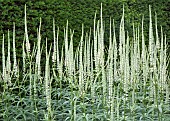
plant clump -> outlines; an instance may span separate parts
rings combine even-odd
[[[48,47],[48,37],[45,41],[41,39],[41,18],[39,26],[37,30],[37,42],[31,47],[27,29],[26,6],[25,7],[25,33],[22,48],[22,60],[18,61],[16,57],[15,23],[13,27],[12,49],[13,53],[10,53],[10,44],[11,42],[8,30],[8,49],[7,54],[5,53],[4,34],[2,40],[2,68],[0,81],[1,85],[0,112],[0,119],[7,120],[52,120],[65,121],[69,120],[78,121],[90,120],[111,121],[123,121],[144,120],[148,121],[153,120],[163,121],[170,120],[170,107],[169,93],[170,89],[169,85],[169,77],[167,69],[168,65],[168,60],[166,38],[161,28],[161,36],[158,35],[157,23],[157,19],[155,15],[155,29],[153,29],[151,11],[151,7],[149,7],[150,22],[149,25],[149,38],[145,38],[144,33],[144,19],[143,17],[141,27],[133,28],[133,36],[131,37],[125,29],[124,24],[124,8],[120,24],[119,35],[115,32],[114,20],[110,19],[110,25],[109,40],[104,40],[104,34],[105,36],[102,14],[102,4],[101,6],[100,20],[96,20],[96,16],[95,14],[93,31],[88,33],[84,33],[84,25],[82,25],[82,34],[76,52],[73,51],[74,43],[74,31],[68,29],[68,21],[64,33],[64,45],[60,51],[59,48],[59,27],[56,32],[55,24],[55,20],[53,20],[53,33],[54,39],[52,44]],[[109,46],[107,47],[104,41],[109,41]],[[145,40],[149,40],[149,44],[147,46]],[[42,61],[45,61],[45,65],[42,65]],[[22,64],[22,69],[18,66]]]

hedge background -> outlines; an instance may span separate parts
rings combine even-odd
[[[93,31],[93,21],[96,10],[97,12],[97,19],[101,18],[100,17],[100,11],[101,1],[103,4],[103,19],[105,23],[105,39],[106,45],[108,40],[109,27],[109,23],[110,17],[115,20],[117,36],[118,38],[119,30],[119,25],[122,14],[123,3],[124,4],[125,10],[125,28],[130,34],[132,37],[132,23],[135,23],[135,27],[141,24],[143,14],[145,18],[144,23],[145,34],[146,38],[148,34],[149,18],[149,4],[152,8],[153,26],[154,24],[154,19],[155,11],[157,14],[158,22],[158,26],[159,32],[162,25],[164,33],[167,35],[167,42],[170,43],[170,0],[32,0],[28,1],[24,0],[0,0],[0,48],[2,45],[2,37],[5,33],[5,44],[7,48],[7,36],[8,28],[10,31],[11,42],[12,40],[13,21],[15,22],[16,28],[16,38],[17,56],[19,60],[22,55],[22,44],[24,37],[24,9],[25,3],[27,6],[27,15],[28,27],[29,39],[32,44],[37,41],[37,29],[39,25],[39,18],[42,17],[42,27],[41,31],[42,37],[42,42],[45,42],[45,38],[48,38],[49,43],[53,41],[53,32],[52,26],[53,18],[55,19],[56,29],[58,25],[60,29],[59,38],[59,45],[63,45],[64,28],[68,19],[69,23],[69,29],[75,30],[74,39],[74,46],[76,47],[79,42],[81,34],[81,29],[82,23],[84,24],[85,32],[89,32],[90,26]],[[0,50],[0,56],[2,53]]]

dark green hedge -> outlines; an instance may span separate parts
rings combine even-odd
[[[42,37],[42,41],[45,42],[46,36],[51,43],[53,39],[52,24],[54,17],[57,25],[60,29],[60,46],[63,42],[63,32],[66,25],[66,21],[69,20],[69,29],[75,30],[74,39],[74,46],[77,46],[80,39],[81,33],[81,27],[83,22],[85,28],[85,32],[89,32],[90,26],[93,31],[93,22],[95,11],[97,11],[97,19],[101,18],[100,17],[100,3],[103,2],[103,18],[105,22],[105,33],[106,33],[105,37],[107,41],[109,30],[109,21],[111,16],[115,21],[117,33],[118,34],[120,19],[121,19],[123,3],[125,7],[126,30],[127,29],[131,35],[132,33],[132,23],[134,22],[136,26],[140,25],[143,14],[146,17],[144,22],[146,35],[147,38],[149,18],[149,5],[153,6],[152,7],[153,23],[154,21],[154,15],[156,11],[158,18],[158,25],[159,31],[161,26],[163,26],[164,33],[167,34],[167,39],[170,43],[170,12],[169,14],[170,2],[167,0],[109,0],[46,0],[42,1],[38,0],[33,0],[29,1],[23,0],[0,0],[0,40],[2,40],[2,35],[5,34],[6,44],[7,46],[7,31],[9,28],[11,35],[11,41],[12,39],[12,35],[13,21],[16,25],[16,37],[17,45],[16,43],[17,48],[18,58],[21,57],[21,52],[22,48],[21,47],[24,36],[24,5],[27,4],[27,9],[28,31],[30,40],[32,44],[37,41],[37,30],[39,23],[39,18],[42,17],[42,27],[41,31]],[[2,41],[0,45],[1,46]],[[0,53],[1,55],[1,50]]]

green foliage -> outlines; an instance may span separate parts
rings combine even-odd
[[[162,1],[158,0],[155,3],[155,0],[149,0],[151,1],[145,0],[140,1],[134,0],[124,0],[120,1],[112,0],[107,2],[106,0],[99,0],[101,1],[91,0],[81,1],[77,2],[76,0],[66,0],[34,1],[24,1],[26,0],[19,1],[12,0],[8,1],[1,1],[0,12],[1,12],[0,25],[0,35],[2,39],[3,32],[7,36],[7,30],[12,28],[12,23],[15,22],[17,26],[16,27],[16,38],[19,44],[24,39],[20,36],[23,35],[23,25],[24,15],[23,10],[24,12],[24,5],[27,4],[28,26],[28,31],[30,38],[32,44],[37,41],[36,37],[39,20],[40,16],[42,19],[42,37],[44,41],[47,36],[49,41],[52,41],[52,21],[53,17],[56,21],[56,26],[60,27],[60,45],[62,45],[63,37],[64,36],[62,31],[64,30],[65,24],[68,19],[69,23],[69,28],[75,30],[75,34],[74,36],[75,40],[74,42],[74,46],[78,46],[79,38],[81,34],[81,30],[82,22],[85,26],[85,32],[88,32],[93,25],[93,21],[95,10],[99,15],[100,11],[100,3],[103,2],[103,11],[104,15],[103,16],[105,23],[105,28],[107,33],[108,33],[109,23],[110,18],[115,19],[116,29],[119,30],[119,26],[120,16],[122,13],[122,9],[123,3],[125,8],[125,13],[126,27],[129,32],[132,32],[132,25],[133,21],[137,27],[139,25],[143,15],[145,15],[145,25],[148,25],[148,15],[145,13],[148,13],[148,5],[151,4],[153,13],[157,11],[158,19],[158,28],[163,25],[164,30],[167,35],[167,39],[169,43],[169,20],[169,14],[168,10],[169,2],[166,0]],[[148,26],[143,27],[147,33],[148,31]],[[109,38],[107,37],[110,35],[106,34],[105,38]]]
[[[105,12],[111,14],[112,13],[107,2],[103,0],[103,10],[103,14],[99,12],[97,14],[97,20],[99,20],[99,24],[95,24],[93,29],[95,28],[93,37],[85,36],[84,30],[88,31],[89,28],[75,29],[75,39],[72,38],[72,30],[69,35],[69,29],[73,27],[76,21],[75,27],[83,21],[93,25],[91,13],[96,12],[92,10],[89,14],[89,7],[82,7],[91,0],[85,2],[81,0],[80,4],[63,1],[57,3],[54,1],[37,2],[35,7],[32,2],[27,2],[27,8],[30,8],[27,13],[27,25],[25,20],[25,28],[22,22],[16,26],[16,30],[14,29],[10,36],[15,37],[14,31],[16,31],[16,36],[22,33],[25,37],[20,40],[17,36],[16,40],[5,37],[7,41],[4,46],[4,37],[2,44],[2,73],[0,70],[0,119],[5,120],[40,120],[51,121],[55,120],[60,121],[66,120],[77,121],[85,121],[92,120],[107,121],[144,120],[149,121],[151,120],[166,121],[170,115],[169,108],[169,88],[168,84],[169,78],[169,73],[167,70],[167,64],[168,64],[166,52],[167,47],[162,33],[159,39],[154,40],[154,35],[159,36],[152,27],[151,19],[152,21],[151,12],[147,18],[150,22],[148,35],[147,30],[143,31],[144,27],[135,19],[142,17],[136,10],[132,11],[130,7],[127,7],[127,1],[123,0],[116,3],[120,5],[124,4],[125,14],[123,13],[120,24],[120,29],[116,24],[116,31],[119,35],[115,34],[115,26],[108,27],[107,19],[110,19]],[[70,24],[66,26],[63,33],[63,40],[65,44],[63,50],[58,50],[59,45],[61,49],[60,38],[58,39],[55,28],[57,25],[49,26],[53,17],[56,19],[54,15],[58,15],[64,20],[63,25],[69,18]],[[131,22],[134,22],[137,29],[126,35],[126,30],[131,29],[133,25]],[[73,43],[80,41],[81,41],[75,53],[73,53]],[[21,60],[16,60],[16,54],[16,50],[18,55],[22,57],[21,66],[16,64]],[[49,9],[54,5],[61,6],[55,11]],[[29,48],[29,42],[36,45],[31,47],[31,51]],[[42,17],[42,27],[39,23],[39,17]],[[115,14],[119,15],[119,9],[115,9]],[[18,27],[22,25],[23,29],[21,33]],[[72,17],[74,13],[82,15]],[[5,54],[4,50],[5,47],[9,48]],[[75,11],[71,8],[76,4]],[[149,44],[146,46],[145,44],[149,39]],[[9,59],[12,54],[14,59]],[[137,1],[131,1],[133,5]],[[49,17],[43,17],[48,13]],[[80,37],[79,31],[83,31]],[[13,46],[10,52],[9,50],[12,44]],[[96,7],[93,2],[92,8]],[[68,10],[63,12],[62,8]],[[46,6],[47,3],[52,5]],[[111,20],[110,25],[114,22]],[[28,40],[27,35],[29,35],[29,41]],[[64,7],[64,4],[69,5]],[[28,26],[28,33],[26,32]],[[26,33],[23,32],[24,28]],[[11,4],[16,4],[12,2]]]

